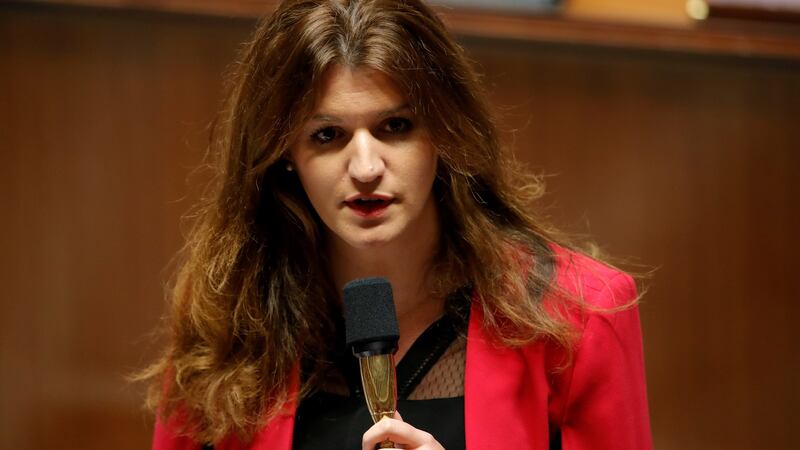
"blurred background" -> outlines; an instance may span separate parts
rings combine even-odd
[[[559,2],[518,2],[508,10],[497,2],[442,2],[441,13],[482,71],[507,142],[531,169],[548,174],[552,218],[567,230],[589,234],[612,255],[629,259],[632,269],[657,268],[641,307],[653,435],[657,450],[741,450],[798,448],[790,432],[800,427],[797,410],[799,363],[797,272],[800,182],[800,26],[798,1],[566,0]],[[0,326],[0,448],[19,450],[60,449],[148,449],[153,418],[141,408],[143,387],[127,383],[124,377],[152,360],[160,345],[151,335],[164,308],[163,289],[171,258],[182,244],[180,219],[196,198],[203,180],[191,174],[204,154],[210,122],[219,106],[225,70],[261,15],[271,12],[276,2],[251,0],[67,0],[63,1],[5,1],[0,4],[0,220],[2,295]]]

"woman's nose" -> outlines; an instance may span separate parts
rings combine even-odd
[[[350,144],[352,149],[348,163],[348,173],[351,178],[363,183],[369,183],[382,176],[385,170],[385,164],[381,154],[381,142],[374,137],[368,130],[359,130],[354,134]]]

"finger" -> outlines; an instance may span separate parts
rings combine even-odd
[[[373,450],[376,444],[389,440],[397,444],[402,444],[404,449],[414,449],[422,447],[433,449],[442,449],[441,445],[436,441],[430,433],[425,432],[397,419],[383,418],[367,430],[364,434],[362,440],[362,450]]]
[[[402,417],[399,412],[399,411],[396,410],[394,414],[394,418],[398,420],[403,421]]]

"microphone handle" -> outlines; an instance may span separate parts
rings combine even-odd
[[[375,424],[383,417],[393,418],[396,410],[397,394],[394,358],[393,354],[379,354],[359,358],[359,363],[363,390],[369,411]],[[379,444],[377,448],[394,448],[395,444],[388,440]]]

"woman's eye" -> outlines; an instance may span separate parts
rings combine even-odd
[[[320,144],[326,144],[334,140],[339,136],[339,132],[336,128],[332,127],[325,127],[315,131],[311,134],[311,138],[315,141]]]
[[[383,131],[388,133],[395,134],[400,134],[405,133],[411,130],[412,124],[409,119],[397,117],[398,118],[391,118],[384,122]]]

